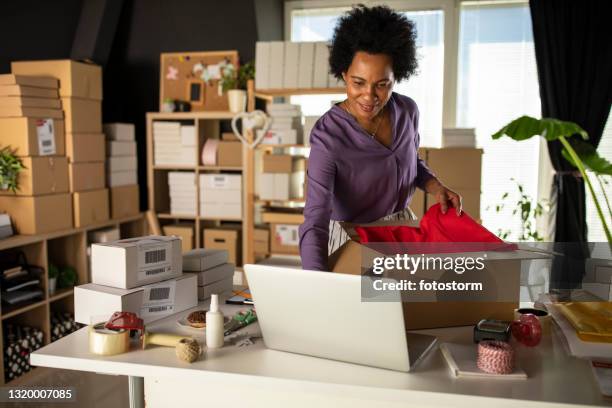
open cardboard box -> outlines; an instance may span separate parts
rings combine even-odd
[[[403,302],[404,318],[406,330],[410,330],[472,325],[485,318],[509,321],[513,320],[513,310],[519,306],[520,280],[522,263],[534,259],[550,258],[546,253],[521,250],[514,251],[487,251],[487,257],[484,261],[485,269],[478,274],[485,279],[495,272],[497,288],[504,291],[503,300],[516,299],[512,301],[471,300],[459,301],[426,301],[417,301]],[[372,265],[373,258],[384,254],[358,243],[358,237],[354,230],[355,224],[344,224],[343,226],[351,239],[329,256],[329,270],[333,272],[360,275],[364,274]],[[418,228],[418,221],[389,221],[367,224],[368,226],[383,225],[406,225]],[[445,271],[417,271],[416,276],[420,277],[427,276],[434,279],[440,278]],[[474,253],[454,253],[442,255],[454,257],[474,255]],[[492,283],[492,278],[487,280]]]

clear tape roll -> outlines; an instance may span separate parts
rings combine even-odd
[[[129,349],[129,341],[130,343],[129,331],[124,329],[117,331],[106,329],[104,326],[105,323],[100,323],[89,326],[89,351],[94,354],[107,356],[119,354],[127,352]]]

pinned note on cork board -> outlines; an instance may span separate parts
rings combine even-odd
[[[221,89],[221,77],[228,72],[236,72],[239,61],[238,53],[235,49],[227,51],[191,52],[162,53],[160,60],[160,112],[164,100],[168,98],[177,101],[189,102],[193,111],[229,111],[227,96]]]

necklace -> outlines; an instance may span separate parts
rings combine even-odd
[[[383,113],[386,105],[383,106],[383,107],[377,115],[378,117],[378,121],[373,132],[367,131],[369,130],[362,126],[364,130],[371,138],[375,138],[376,134],[379,129],[383,117]],[[356,116],[352,111],[349,104],[348,99],[344,101],[344,106],[346,111],[357,120]]]

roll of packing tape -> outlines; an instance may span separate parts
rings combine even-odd
[[[549,335],[551,328],[551,315],[546,311],[541,309],[529,308],[520,308],[514,310],[514,316],[515,320],[519,320],[523,314],[531,314],[535,315],[538,319],[541,327],[542,335]]]
[[[514,371],[515,363],[515,353],[513,348],[509,343],[498,341],[490,341],[486,340],[480,342],[478,345],[477,367],[484,372],[494,374],[509,374]]]
[[[124,353],[129,350],[130,337],[129,336],[129,330],[121,330],[117,331],[104,328],[105,323],[99,323],[89,327],[89,351],[94,354],[108,356]]]

